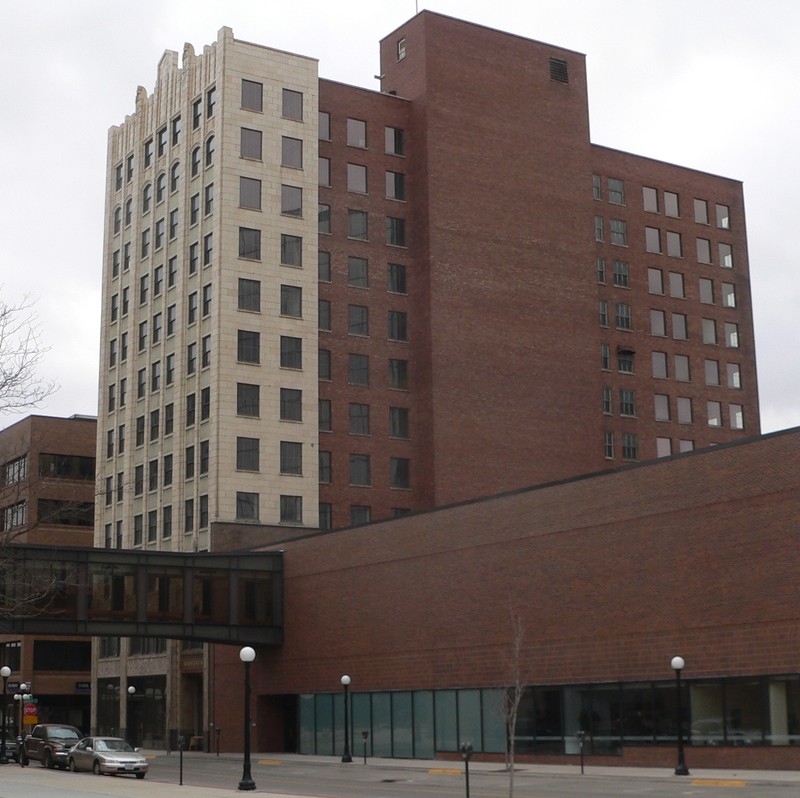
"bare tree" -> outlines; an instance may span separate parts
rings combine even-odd
[[[8,304],[0,298],[0,413],[12,413],[36,406],[57,389],[56,383],[41,380],[37,373],[44,355],[48,350],[41,345],[40,332],[36,315],[32,309],[32,303],[27,296],[18,305]]]
[[[511,615],[511,644],[508,671],[509,679],[504,690],[502,709],[506,730],[507,743],[506,752],[506,768],[509,774],[509,798],[514,798],[514,774],[517,718],[525,687],[522,666],[522,655],[524,636],[524,625],[521,617],[512,610]]]

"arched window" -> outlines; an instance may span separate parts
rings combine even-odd
[[[191,173],[192,177],[197,176],[199,172],[201,163],[201,149],[198,145],[198,147],[194,148],[191,155]]]
[[[178,190],[180,173],[180,166],[179,162],[175,162],[171,168],[170,175],[170,193],[174,192]]]
[[[132,198],[130,198],[126,201],[125,206],[124,223],[126,227],[130,225],[132,220]]]
[[[156,204],[163,202],[165,193],[166,183],[166,176],[164,172],[158,175],[156,182]]]
[[[122,212],[121,207],[118,206],[114,211],[113,230],[114,234],[118,234],[121,228],[121,224]]]
[[[149,212],[151,204],[152,196],[152,183],[148,183],[143,187],[142,198],[142,213],[144,214]]]
[[[209,167],[214,164],[215,150],[215,136],[210,136],[206,143],[205,150],[205,166]]]

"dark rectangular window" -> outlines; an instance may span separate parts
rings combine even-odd
[[[389,407],[389,433],[391,437],[406,439],[410,437],[409,416],[409,412],[408,408],[400,407]]]
[[[388,316],[388,336],[390,340],[408,341],[407,320],[407,313],[399,311],[389,311]]]
[[[261,256],[261,231],[257,229],[239,227],[239,257],[249,259],[260,260]]]
[[[302,443],[298,442],[280,441],[280,474],[302,475]]]
[[[282,91],[282,116],[285,118],[299,121],[303,121],[303,93],[285,88]]]
[[[239,362],[260,363],[260,334],[254,331],[238,330],[237,355]]]
[[[260,312],[260,281],[242,278],[238,279],[238,309],[252,311]]]
[[[236,466],[238,470],[259,471],[259,438],[236,437]]]
[[[241,106],[244,109],[260,112],[263,110],[263,84],[254,81],[242,79]]]
[[[280,336],[280,363],[281,367],[285,368],[302,369],[302,339],[297,337]]]
[[[280,388],[280,416],[281,420],[302,421],[302,391],[298,389]]]
[[[402,247],[406,247],[406,237],[405,218],[387,217],[386,232],[387,237],[385,242],[389,245]]]
[[[291,266],[302,267],[302,238],[295,235],[281,234],[281,264]]]
[[[246,416],[258,417],[260,413],[260,385],[237,383],[237,415]]]

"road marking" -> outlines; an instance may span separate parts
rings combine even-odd
[[[745,787],[747,782],[743,780],[725,779],[692,779],[692,786],[704,786],[727,787]]]
[[[273,766],[277,766],[282,764],[282,760],[270,759],[261,759],[257,761],[257,764],[264,765]]]
[[[429,774],[461,775],[462,772],[461,769],[451,768],[434,768],[428,770]]]

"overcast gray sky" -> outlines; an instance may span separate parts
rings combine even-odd
[[[219,27],[230,26],[238,38],[318,58],[321,77],[377,89],[378,40],[423,8],[587,53],[592,142],[744,181],[763,432],[800,425],[800,281],[794,248],[796,192],[800,186],[800,92],[800,4],[794,0],[761,0],[758,4],[717,0],[563,0],[547,3],[519,0],[294,0],[290,4],[271,0],[0,0],[2,99],[0,103],[0,295],[9,305],[35,298],[43,343],[50,348],[40,374],[62,387],[35,412],[61,416],[96,413],[103,200],[107,129],[133,111],[137,85],[153,90],[158,60],[166,49],[181,51],[185,41],[199,49],[215,40]],[[0,416],[0,429],[20,417]]]

